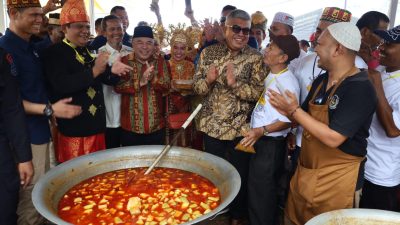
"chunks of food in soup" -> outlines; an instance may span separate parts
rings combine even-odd
[[[216,208],[220,203],[220,195],[218,189],[207,179],[197,174],[177,169],[165,168],[156,168],[148,175],[143,175],[145,168],[134,168],[114,171],[98,175],[83,181],[72,188],[60,199],[58,207],[58,213],[61,219],[73,224],[97,225],[120,224],[133,224],[156,225],[179,224],[192,220],[205,214]]]

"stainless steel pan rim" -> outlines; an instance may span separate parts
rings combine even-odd
[[[148,167],[160,152],[164,146],[153,145],[155,146],[138,146],[124,147],[106,150],[79,157],[61,164],[51,170],[42,177],[36,184],[32,193],[32,200],[34,205],[38,212],[51,222],[62,225],[67,225],[68,223],[60,219],[57,215],[57,205],[59,200],[65,192],[75,185],[88,178],[103,173],[120,169],[139,167]],[[193,224],[202,221],[211,217],[228,206],[237,194],[239,190],[241,181],[238,173],[234,167],[225,160],[208,153],[187,148],[173,147],[164,158],[159,163],[158,167],[176,168],[196,173],[205,177],[215,184],[221,193],[221,204],[215,209],[209,213],[186,223],[184,225]]]

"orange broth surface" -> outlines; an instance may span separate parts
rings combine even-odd
[[[220,203],[220,195],[218,189],[207,179],[197,174],[177,169],[165,168],[156,168],[148,175],[143,175],[146,168],[132,168],[113,171],[98,175],[83,181],[72,188],[63,195],[59,202],[58,209],[58,213],[61,218],[69,223],[87,225],[134,224],[155,225],[178,224],[192,220],[215,209]]]

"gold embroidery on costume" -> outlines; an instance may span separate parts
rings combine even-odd
[[[93,115],[91,116],[95,116],[97,109],[97,107],[92,104],[89,108],[89,112]]]
[[[89,89],[88,87],[87,94],[92,100],[95,96],[96,94],[96,92],[91,86]]]

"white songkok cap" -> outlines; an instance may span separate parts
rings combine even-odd
[[[359,29],[353,24],[349,22],[338,22],[340,23],[335,23],[331,25],[327,28],[333,38],[342,45],[349,49],[353,50],[357,52],[359,51],[361,43],[361,35]]]
[[[291,15],[287,13],[281,12],[277,12],[274,17],[273,21],[271,22],[276,22],[285,24],[290,26],[293,27],[294,23],[294,17]]]

